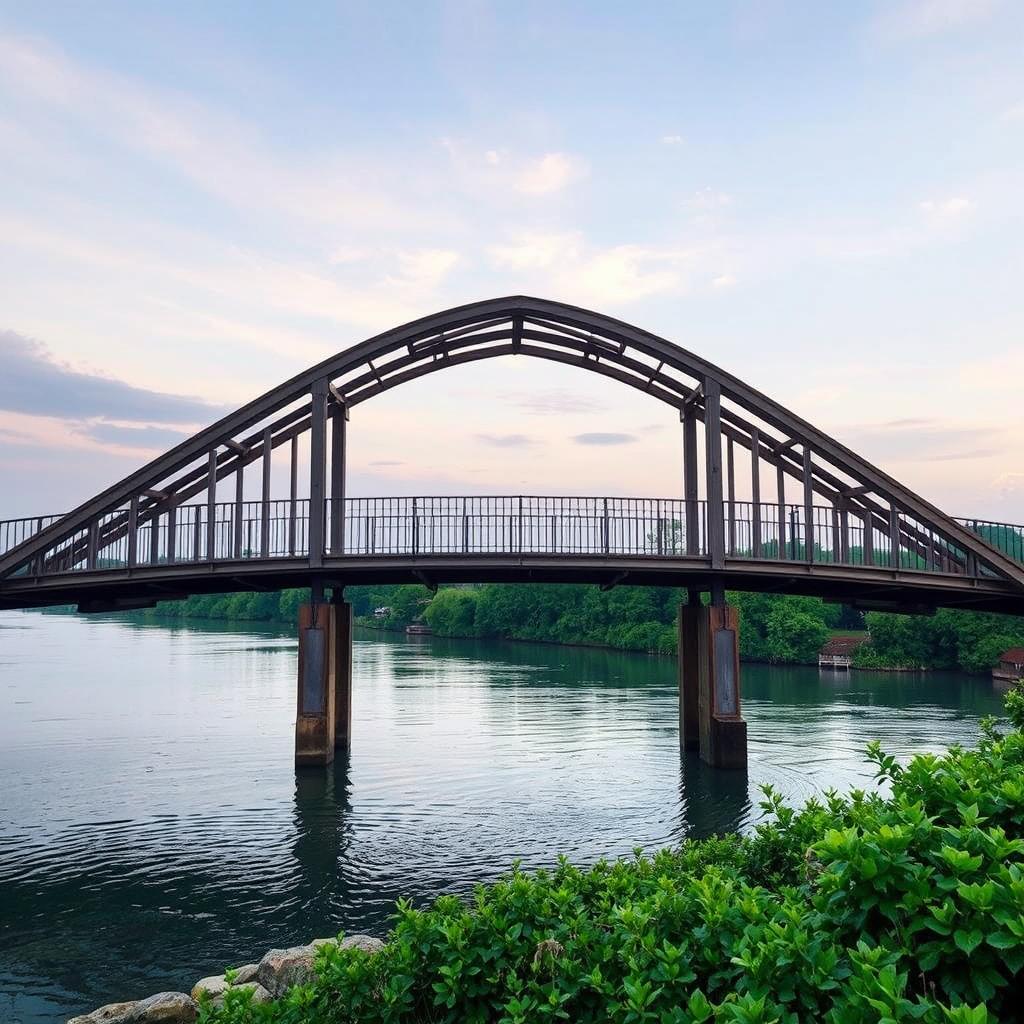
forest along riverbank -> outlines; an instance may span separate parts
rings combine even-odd
[[[434,592],[420,585],[347,587],[345,593],[358,619],[391,629],[405,629],[411,622],[426,621],[434,634],[446,637],[508,639],[674,654],[677,646],[676,617],[683,594],[678,588],[615,587],[610,591],[584,585],[491,584],[444,587]],[[942,669],[981,673],[989,671],[1004,650],[1024,645],[1024,618],[993,614],[942,610],[931,616],[907,616],[857,610],[817,599],[773,594],[728,593],[728,600],[740,609],[740,658],[773,664],[817,664],[819,651],[830,635],[859,631],[869,641],[856,649],[853,662],[857,667],[884,669]],[[306,591],[290,590],[285,592],[198,596],[177,602],[166,602],[138,616],[150,619],[255,621],[295,623],[298,605],[308,598]]]
[[[383,935],[401,895],[421,906],[442,892],[465,892],[506,872],[517,857],[526,869],[552,865],[561,853],[579,865],[676,844],[684,837],[748,828],[760,816],[758,785],[769,782],[795,804],[828,787],[870,786],[874,770],[863,759],[864,744],[877,737],[896,756],[976,741],[978,719],[1001,709],[989,679],[942,672],[887,676],[792,666],[744,665],[744,713],[750,724],[749,773],[718,773],[678,753],[676,668],[672,660],[609,650],[359,632],[354,651],[353,750],[327,771],[296,775],[293,768],[296,650],[293,624],[155,621],[17,612],[0,614],[0,963],[0,1020],[50,1024],[109,1002],[188,988],[271,947],[285,948],[339,932]]]

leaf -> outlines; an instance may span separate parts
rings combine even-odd
[[[983,933],[978,929],[964,930],[966,929],[957,929],[954,933],[954,940],[956,944],[968,957],[984,939]]]

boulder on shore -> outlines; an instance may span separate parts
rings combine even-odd
[[[307,983],[314,978],[314,964],[318,948],[325,945],[340,945],[341,949],[358,948],[369,954],[383,948],[383,942],[375,937],[364,935],[352,935],[339,942],[337,938],[314,939],[309,945],[269,950],[258,966],[257,978],[260,984],[276,998],[293,986]]]
[[[355,934],[344,938],[340,943],[337,938],[330,938],[314,939],[310,945],[317,947],[324,945],[340,945],[341,949],[357,948],[369,954],[375,953],[384,947],[384,941],[370,935]]]
[[[66,1024],[126,1024],[129,1018],[129,1013],[136,1005],[136,1001],[130,1001],[110,1004],[100,1007],[89,1013],[71,1018]]]
[[[198,1016],[198,1007],[195,1001],[185,993],[175,992],[162,992],[135,1003],[127,1018],[128,1024],[192,1024]]]
[[[278,949],[273,949],[267,952],[259,963],[257,977],[260,985],[268,991],[276,998],[295,985],[303,984],[313,978],[313,966],[316,954],[316,947],[311,945]]]
[[[257,1004],[269,1001],[272,997],[269,992],[255,980],[237,981],[229,985],[224,976],[213,976],[199,980],[191,991],[191,998],[198,1002],[204,993],[211,1001],[214,1006],[221,1006],[224,1001],[224,994],[229,988],[235,991],[249,991],[253,992],[252,1003]],[[253,972],[257,968],[253,964]]]

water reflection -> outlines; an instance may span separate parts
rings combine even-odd
[[[679,815],[679,837],[696,839],[738,831],[751,818],[750,786],[748,769],[717,770],[709,767],[694,752],[683,752],[680,756]]]
[[[400,895],[420,904],[506,872],[515,857],[528,867],[550,865],[560,853],[581,864],[750,825],[757,818],[758,785],[769,781],[796,802],[826,786],[847,787],[871,782],[862,747],[875,736],[897,755],[974,740],[979,716],[998,712],[1000,698],[986,681],[947,675],[889,676],[743,665],[744,712],[749,722],[750,771],[716,772],[679,750],[674,661],[593,649],[439,640],[411,643],[399,635],[361,634],[355,647],[354,748],[328,769],[294,775],[295,639],[281,628],[142,624],[118,619],[3,613],[0,627],[0,1020],[46,1024],[114,999],[191,986],[197,977],[258,956],[263,950],[345,930],[382,930]]]
[[[295,773],[294,815],[295,829],[293,851],[296,868],[296,885],[305,908],[348,903],[347,893],[352,881],[345,873],[352,833],[349,771],[351,761],[347,751],[338,751],[333,763],[325,768],[305,768]]]

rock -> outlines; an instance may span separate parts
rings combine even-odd
[[[313,976],[313,967],[317,947],[312,945],[279,949],[273,949],[267,952],[259,963],[257,976],[260,985],[275,997],[282,995],[287,989],[311,980]]]
[[[195,984],[191,991],[191,998],[198,1002],[202,994],[206,993],[210,998],[215,1000],[222,997],[224,991],[227,987],[227,983],[224,976],[211,976],[202,979]]]
[[[164,992],[152,996],[134,1004],[125,1020],[131,1024],[190,1024],[198,1017],[198,1007],[195,1001],[184,993],[172,992]]]
[[[256,980],[258,972],[258,964],[249,964],[236,969],[234,983],[236,986],[251,982]]]
[[[322,938],[314,940],[308,945],[268,951],[258,965],[257,976],[259,983],[276,998],[293,986],[309,982],[314,976],[314,963],[317,951],[321,946],[338,944],[337,938]],[[365,935],[352,935],[340,942],[341,949],[358,948],[372,954],[384,946],[381,940]]]
[[[252,1003],[257,1004],[269,1002],[274,998],[270,992],[261,985],[256,982],[249,982],[239,987],[252,988],[253,994]]]
[[[267,1002],[272,998],[271,994],[254,980],[249,980],[235,983],[229,986],[224,976],[211,976],[196,983],[192,990],[191,997],[198,1002],[203,993],[209,998],[213,1006],[218,1007],[224,1004],[224,993],[230,988],[236,991],[251,991],[253,995],[252,1002],[257,1003]],[[251,965],[254,972],[257,965]]]
[[[135,1001],[107,1004],[87,1014],[74,1017],[69,1020],[67,1024],[125,1024],[129,1019],[130,1012],[136,1005]]]
[[[339,945],[341,949],[355,948],[360,949],[369,954],[375,953],[383,948],[384,944],[380,939],[367,935],[356,934],[344,938]],[[324,938],[312,940],[311,946],[318,948],[323,945],[338,945],[338,938]]]
[[[341,948],[345,949],[350,948],[357,948],[369,954],[373,954],[384,948],[384,942],[378,938],[367,935],[360,935],[347,936],[341,943]]]

